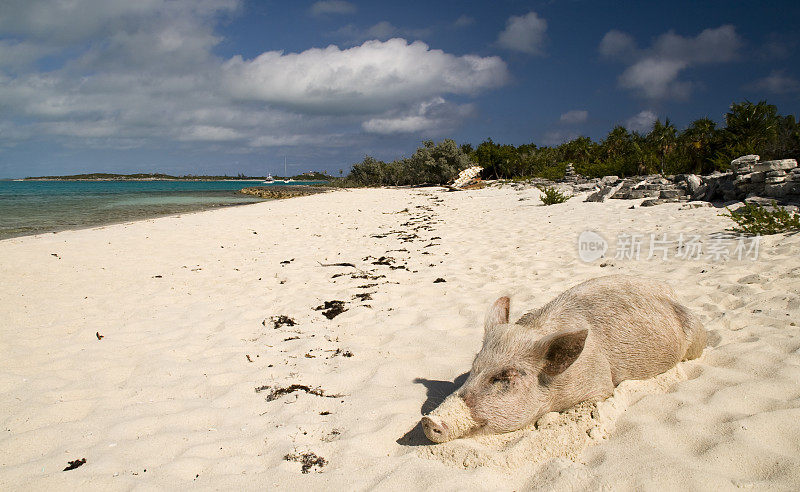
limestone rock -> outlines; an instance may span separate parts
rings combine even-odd
[[[611,198],[616,199],[636,199],[648,197],[651,197],[658,194],[658,192],[653,193],[652,191],[635,189],[628,189],[622,188],[611,196]]]
[[[766,198],[761,196],[754,195],[749,197],[745,198],[744,202],[749,204],[753,204],[761,206],[771,206],[774,200],[774,199],[770,198]]]
[[[737,174],[746,174],[751,172],[754,170],[753,168],[760,158],[758,155],[745,155],[731,161],[731,169]]]
[[[696,191],[691,194],[691,198],[694,200],[702,200],[706,199],[709,191],[709,185],[704,183],[698,187]]]
[[[782,176],[778,176],[774,177],[769,177],[765,178],[765,182],[767,185],[771,184],[782,183],[784,182],[786,178]]]
[[[588,202],[604,202],[618,191],[622,186],[622,182],[614,186],[605,186],[596,192],[589,195],[585,201]]]
[[[753,171],[759,172],[762,171],[788,170],[792,169],[797,168],[797,161],[794,159],[784,159],[780,160],[765,161],[758,163],[753,166]]]
[[[698,190],[702,184],[701,178],[694,174],[686,175],[685,179],[687,191],[690,195],[694,195]]]
[[[764,191],[765,195],[772,197],[780,198],[786,196],[790,190],[790,183],[779,183],[769,184],[769,183],[765,185]]]
[[[601,178],[600,183],[601,185],[606,186],[614,185],[620,181],[620,177],[613,175],[608,175],[610,176],[605,176]]]
[[[662,189],[659,194],[659,198],[664,199],[675,199],[685,195],[685,194],[682,190],[674,189]]]
[[[589,182],[587,183],[577,183],[573,185],[574,191],[579,192],[592,191],[597,189],[597,184],[593,182]]]
[[[748,163],[752,164],[760,160],[760,156],[752,154],[748,155],[741,156],[731,161],[731,166],[736,166],[744,163]]]
[[[787,174],[785,170],[772,170],[774,171],[769,171],[766,173],[766,177],[770,178],[771,177],[779,177],[786,176],[786,174]]]
[[[647,199],[643,201],[642,201],[640,205],[642,207],[648,207],[658,205],[665,203],[666,203],[666,200],[660,199]]]

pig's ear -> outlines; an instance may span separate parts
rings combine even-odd
[[[509,321],[509,317],[510,301],[509,297],[499,297],[494,303],[487,313],[485,320],[485,333],[487,333],[496,326],[502,324],[507,324]]]
[[[541,342],[541,347],[544,351],[543,355],[544,365],[542,372],[548,376],[556,376],[562,373],[574,363],[583,350],[588,331],[587,329],[564,331],[545,337]]]

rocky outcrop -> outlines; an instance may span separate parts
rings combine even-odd
[[[603,186],[602,188],[588,196],[585,201],[588,202],[604,202],[618,191],[624,183],[620,182],[613,185],[608,184]],[[600,184],[602,185],[602,179]]]
[[[671,202],[692,200],[729,202],[738,200],[789,203],[800,203],[800,169],[795,159],[785,159],[760,162],[759,155],[746,155],[733,160],[729,172],[715,172],[706,176],[690,174],[665,177],[654,175],[626,178],[609,197],[616,199],[645,199],[640,206],[650,206]],[[603,183],[604,178],[598,181],[599,191],[589,196],[586,201],[601,201],[613,189]],[[606,177],[610,180],[618,177]]]
[[[328,187],[308,186],[283,186],[276,185],[272,186],[243,188],[240,193],[257,196],[261,198],[270,199],[280,199],[311,195],[334,190],[337,188]]]
[[[744,201],[760,203],[800,204],[800,169],[795,159],[782,159],[762,162],[759,155],[745,155],[731,161],[731,169],[727,172],[716,171],[709,175],[681,174],[670,176],[654,175],[634,176],[621,179],[617,176],[607,176],[600,178],[586,178],[576,173],[572,165],[568,163],[564,179],[556,183],[541,179],[531,180],[528,185],[568,187],[575,192],[590,191],[585,202],[603,202],[610,198],[617,199],[644,199],[640,205],[644,207],[668,203],[693,201],[718,202]]]
[[[649,175],[625,179],[622,181],[622,185],[619,189],[611,198],[616,199],[657,198],[665,200],[676,200],[686,195],[685,191],[679,187],[671,180],[659,175]]]
[[[760,161],[759,155],[749,155],[734,159],[731,163],[731,169],[733,174],[732,191],[728,195],[734,199],[742,200],[755,197],[771,198],[777,201],[800,202],[800,172],[796,159],[785,159],[766,161]]]

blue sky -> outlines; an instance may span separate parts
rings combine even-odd
[[[553,145],[583,134],[599,140],[617,123],[645,133],[655,119],[669,117],[679,128],[704,115],[720,122],[731,101],[768,100],[784,114],[800,114],[800,52],[796,27],[800,21],[800,2],[707,2],[507,1],[485,2],[443,1],[369,2],[330,0],[303,2],[228,0],[3,0],[0,10],[0,177],[89,172],[164,172],[176,174],[279,174],[287,155],[290,173],[324,169],[336,175],[369,154],[387,160],[411,154],[422,140],[447,138],[477,144],[489,136],[500,143]]]

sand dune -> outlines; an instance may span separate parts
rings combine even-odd
[[[107,489],[200,487],[205,488],[491,489],[500,488],[657,489],[714,488],[797,489],[800,479],[800,237],[780,235],[761,239],[757,260],[665,259],[606,259],[584,264],[575,245],[582,230],[594,229],[614,244],[619,234],[701,235],[707,248],[710,235],[731,225],[718,209],[671,204],[631,210],[632,200],[585,204],[578,198],[550,207],[539,206],[537,190],[505,187],[455,193],[435,189],[346,191],[146,221],[0,241],[0,488],[7,490],[66,488]],[[433,446],[424,438],[417,421],[459,385],[481,343],[483,313],[500,294],[512,296],[512,319],[579,282],[615,272],[667,280],[710,331],[711,345],[701,359],[685,363],[656,380],[625,383],[603,409],[582,408],[551,417],[537,428],[498,437],[479,437]],[[342,300],[345,311],[329,319],[319,305]],[[276,326],[271,318],[282,314],[297,322]],[[86,458],[85,465],[63,472],[68,462]]]

